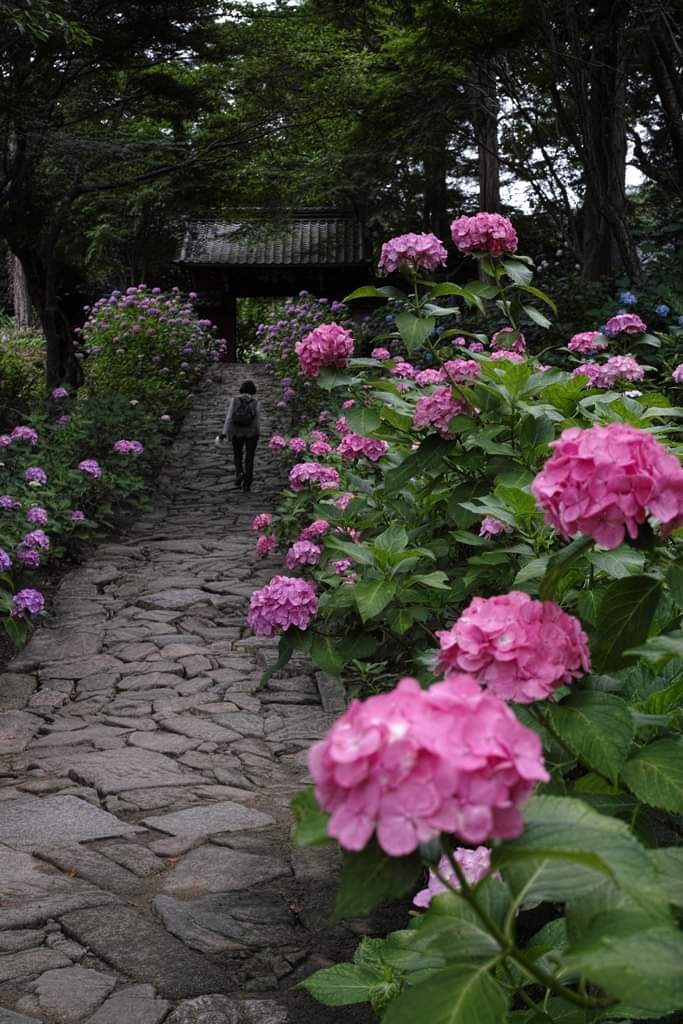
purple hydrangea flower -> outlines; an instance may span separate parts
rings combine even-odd
[[[39,548],[49,549],[50,545],[50,540],[46,533],[42,530],[38,529],[25,534],[21,543],[28,548],[41,547]]]
[[[47,483],[47,475],[43,469],[39,467],[29,467],[24,471],[24,476],[27,482],[39,485],[43,485]]]
[[[20,547],[17,550],[16,555],[17,561],[26,568],[31,569],[36,569],[40,567],[41,563],[40,555],[38,551],[34,549],[27,549]]]
[[[57,400],[59,399],[63,399],[68,397],[68,391],[63,387],[57,387],[52,390],[51,395],[52,398]]]
[[[33,445],[38,444],[38,434],[32,427],[24,426],[16,426],[13,430],[10,436],[12,441],[17,440],[27,440]]]
[[[129,440],[121,439],[116,441],[113,447],[113,451],[118,454],[134,454],[136,455],[144,453],[144,447],[141,442],[134,440]]]
[[[80,523],[85,521],[85,514],[80,510],[75,510],[71,512],[70,517],[72,522],[76,523]]]
[[[97,461],[93,459],[87,459],[80,462],[78,466],[79,470],[94,479],[102,477],[102,470]]]
[[[26,518],[28,522],[41,526],[47,525],[48,520],[48,514],[47,510],[39,506],[33,506],[26,512]]]
[[[0,495],[0,509],[10,511],[20,508],[21,503],[8,495]]]
[[[43,595],[39,591],[28,588],[19,591],[14,595],[11,612],[12,616],[17,617],[27,612],[32,617],[39,614],[43,611],[45,604]]]
[[[2,548],[0,548],[0,571],[6,571],[11,568],[12,561],[8,553]]]

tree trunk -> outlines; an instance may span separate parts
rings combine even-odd
[[[73,343],[68,321],[59,304],[56,285],[56,276],[57,268],[53,257],[18,248],[13,252],[22,265],[31,302],[35,309],[46,340],[46,378],[48,387],[53,387],[65,381],[75,387],[80,383],[80,369],[74,355]]]
[[[496,65],[494,60],[490,59],[477,65],[474,93],[475,97],[474,127],[478,150],[478,163],[480,210],[488,212],[500,212],[500,167],[498,133],[499,101],[497,92]]]
[[[34,317],[25,274],[21,263],[17,257],[10,253],[9,260],[9,270],[11,297],[14,311],[14,318],[16,326],[25,328],[33,325]]]
[[[447,193],[447,147],[445,135],[441,132],[435,132],[429,141],[424,158],[424,202],[423,215],[425,230],[433,232],[438,237],[443,239],[448,237],[449,227]]]
[[[679,193],[683,191],[683,87],[670,51],[671,35],[661,16],[652,27],[649,42],[650,69],[661,104],[664,117],[671,143],[676,167],[676,180]]]

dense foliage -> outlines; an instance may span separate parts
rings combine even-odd
[[[288,440],[275,435],[269,443],[295,459],[281,513],[256,517],[257,555],[280,552],[287,568],[253,596],[248,620],[257,635],[281,634],[279,666],[296,650],[306,650],[320,667],[344,678],[355,700],[308,758],[315,787],[294,800],[301,846],[337,840],[344,850],[336,914],[357,917],[385,900],[414,893],[429,872],[408,927],[383,939],[363,940],[354,962],[320,971],[303,985],[330,1006],[369,1001],[385,1024],[427,1019],[435,1024],[662,1019],[683,1008],[683,941],[676,918],[681,908],[683,749],[680,732],[683,691],[683,475],[677,443],[682,410],[673,403],[679,379],[680,309],[657,314],[670,330],[651,333],[634,308],[638,297],[626,292],[604,326],[588,323],[553,356],[562,367],[540,363],[526,348],[522,330],[546,324],[555,304],[534,283],[531,263],[517,254],[511,226],[497,235],[483,219],[453,234],[475,256],[481,275],[467,284],[430,281],[421,251],[406,247],[399,262],[409,288],[360,289],[354,296],[400,301],[392,339],[379,340],[370,357],[340,357],[340,337],[325,325],[297,343],[300,367],[293,389],[309,384],[322,404],[318,421]],[[454,314],[445,296],[508,326],[495,334],[435,329]],[[418,348],[434,362],[419,370],[412,361]]]

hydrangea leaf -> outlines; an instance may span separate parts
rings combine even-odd
[[[634,737],[635,725],[627,703],[616,695],[597,691],[573,692],[558,704],[548,706],[552,724],[560,738],[583,763],[616,784],[619,776],[619,772],[627,757]]]
[[[402,857],[392,857],[385,853],[373,838],[361,852],[345,854],[339,878],[335,910],[336,919],[366,915],[377,905],[390,899],[401,897],[416,887],[422,869],[420,859],[417,853]]]
[[[621,779],[638,798],[649,805],[679,814],[683,814],[683,741],[679,739],[663,738],[647,745],[625,763],[621,773]]]
[[[427,1021],[431,1024],[485,1024],[500,1024],[504,1020],[508,1005],[508,997],[504,990],[489,974],[487,965],[457,971],[447,970],[434,972],[426,981],[406,989],[399,998],[390,1005],[383,1018],[383,1024],[413,1024],[417,1021]]]
[[[596,622],[596,641],[592,653],[593,669],[599,672],[609,671],[626,666],[635,660],[635,656],[625,653],[646,640],[660,598],[662,587],[661,581],[649,575],[637,575],[620,580],[616,580],[605,589],[598,611]]]

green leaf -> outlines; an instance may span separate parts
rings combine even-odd
[[[517,520],[522,521],[532,516],[541,514],[539,510],[534,497],[528,492],[517,487],[500,484],[495,489],[495,495],[510,509]]]
[[[383,1018],[383,1024],[415,1024],[422,1022],[434,1024],[500,1024],[504,1019],[508,1004],[507,994],[490,975],[486,967],[480,967],[455,971],[449,970],[435,971],[426,981],[405,990],[388,1008]]]
[[[567,418],[573,416],[579,402],[585,396],[585,380],[581,376],[569,379],[562,383],[553,384],[543,390],[543,400],[551,405]]]
[[[292,626],[284,632],[280,638],[278,646],[278,656],[275,662],[266,669],[263,673],[260,680],[260,688],[264,687],[272,676],[274,674],[282,670],[288,663],[295,650],[299,649],[308,643],[309,638],[307,633],[301,631],[296,627]]]
[[[659,877],[671,903],[683,908],[683,847],[670,847],[651,851],[650,855],[654,861]]]
[[[311,642],[310,655],[315,664],[324,671],[337,676],[342,670],[349,659],[344,656],[337,640],[332,637],[313,633]]]
[[[430,299],[440,297],[446,295],[454,295],[461,296],[463,293],[463,288],[450,282],[444,282],[434,286],[429,292],[428,295]]]
[[[329,815],[321,809],[317,801],[313,786],[309,786],[291,800],[290,806],[296,822],[296,827],[294,837],[294,843],[297,848],[302,848],[319,845],[330,841],[327,831]]]
[[[650,694],[647,698],[636,702],[634,708],[640,712],[653,715],[665,715],[683,705],[683,676],[669,686]]]
[[[639,752],[627,761],[621,772],[622,781],[641,801],[655,807],[683,815],[683,739],[664,738],[655,741],[642,748]]]
[[[663,634],[649,638],[646,642],[638,646],[629,647],[625,654],[639,657],[649,663],[655,664],[660,668],[670,660],[683,658],[683,631],[669,634]]]
[[[397,583],[392,580],[380,579],[360,582],[356,584],[353,591],[356,603],[361,619],[365,622],[379,614],[394,598],[397,588]]]
[[[603,692],[579,691],[571,694],[558,704],[549,704],[548,709],[552,724],[562,741],[590,768],[617,783],[620,770],[628,755],[635,732],[634,722],[626,702],[618,696]]]
[[[665,579],[667,583],[672,597],[679,609],[683,609],[683,566],[677,562],[671,565],[666,572]]]
[[[501,264],[507,274],[515,284],[522,285],[529,285],[533,277],[533,272],[527,264],[512,257],[501,260]]]
[[[372,546],[373,550],[378,551],[403,552],[408,545],[409,540],[407,532],[403,526],[392,525],[372,540]]]
[[[400,290],[392,286],[384,286],[380,288],[372,286],[362,286],[345,297],[342,301],[347,302],[359,298],[395,298],[406,299],[405,294]]]
[[[401,312],[396,315],[396,324],[408,352],[411,355],[415,349],[421,346],[430,335],[436,324],[435,318],[431,317],[422,319],[409,312]]]
[[[521,420],[517,437],[522,448],[533,452],[538,448],[546,445],[555,438],[555,427],[550,418],[544,415],[539,416],[527,415]]]
[[[444,457],[452,447],[452,443],[447,441],[436,434],[432,434],[424,439],[417,450],[408,455],[398,466],[387,471],[384,477],[384,485],[386,493],[392,493],[398,490],[402,490],[410,481],[419,475],[436,469],[441,466]]]
[[[317,385],[322,389],[326,391],[330,391],[342,386],[346,387],[357,382],[360,379],[343,373],[341,370],[333,369],[327,366],[321,368],[317,381]]]
[[[598,915],[590,922],[590,927],[582,941],[571,947],[561,958],[565,970],[597,985],[611,995],[640,1009],[661,1013],[683,1007],[683,934],[674,927],[663,924],[654,924],[642,913],[625,910],[611,910]]]
[[[428,574],[420,574],[412,576],[412,581],[433,589],[450,591],[450,585],[448,577],[446,573],[442,571],[435,571]]]
[[[355,562],[366,565],[375,565],[375,559],[373,553],[365,543],[346,541],[336,534],[328,534],[324,541],[326,549],[343,554],[350,558]]]
[[[542,290],[534,286],[527,284],[520,285],[522,291],[533,296],[548,305],[555,314],[557,314],[557,306],[553,299]]]
[[[539,591],[540,600],[551,600],[554,596],[559,583],[571,565],[583,556],[592,545],[593,541],[591,537],[579,536],[549,559],[548,566]]]
[[[638,575],[615,581],[605,589],[598,611],[596,622],[596,641],[592,653],[593,669],[598,672],[610,671],[633,663],[635,657],[625,652],[646,640],[661,594],[661,582],[652,576]]]
[[[420,858],[417,853],[402,857],[391,857],[383,851],[373,838],[359,853],[345,853],[339,879],[335,910],[336,919],[366,915],[377,905],[391,899],[400,897],[411,891],[418,881],[422,870]]]
[[[619,579],[630,576],[642,571],[645,561],[645,554],[626,545],[620,545],[617,549],[605,551],[592,551],[587,554],[587,560],[599,570],[604,572],[613,579]]]
[[[372,407],[363,406],[357,405],[345,411],[345,416],[348,426],[354,431],[362,435],[367,436],[380,427],[381,423],[381,419],[379,411]]]
[[[342,963],[318,971],[296,986],[302,988],[320,1003],[330,1006],[350,1005],[369,1001],[371,987],[384,980],[379,972],[366,966],[348,963]]]
[[[522,308],[525,314],[535,323],[545,329],[552,327],[551,321],[547,317],[534,307],[527,305],[523,305]]]

